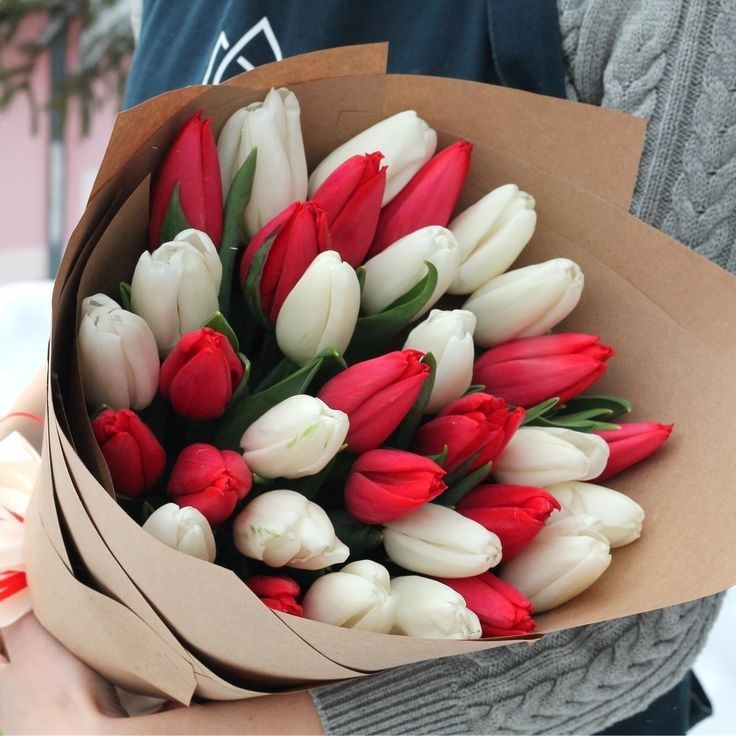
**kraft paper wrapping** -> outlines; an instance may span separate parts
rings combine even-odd
[[[644,121],[620,113],[475,83],[446,79],[385,75],[386,46],[381,44],[313,53],[254,70],[218,87],[191,87],[167,93],[119,116],[87,209],[67,248],[55,288],[49,378],[49,403],[42,471],[28,518],[28,569],[34,608],[44,626],[87,663],[124,688],[188,703],[192,697],[235,699],[332,682],[412,662],[512,643],[509,639],[468,642],[424,640],[345,630],[271,611],[230,571],[172,551],[142,531],[114,501],[111,482],[87,419],[75,350],[77,322],[82,297],[100,290],[117,297],[117,284],[128,277],[145,243],[149,178],[178,128],[198,108],[211,118],[216,134],[234,109],[261,98],[270,87],[287,85],[298,95],[310,168],[336,146],[373,122],[403,109],[414,109],[439,131],[441,146],[461,136],[474,142],[473,162],[461,206],[467,205],[496,186],[513,181],[537,198],[538,227],[521,263],[566,256],[580,263],[587,280],[582,303],[562,327],[598,334],[619,352],[596,391],[627,396],[636,406],[631,420],[674,421],[678,428],[666,447],[649,461],[614,479],[610,485],[634,497],[647,512],[644,534],[639,542],[614,552],[614,563],[595,585],[570,603],[538,617],[540,634],[660,608],[715,593],[736,583],[736,547],[732,544],[736,506],[731,469],[735,443],[730,430],[736,397],[729,389],[736,367],[736,281],[728,274],[628,214],[643,143]]]

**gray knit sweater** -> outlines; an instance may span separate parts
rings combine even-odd
[[[632,212],[732,272],[736,272],[736,0],[558,0],[568,75],[568,97],[605,106],[648,118],[649,126]],[[639,711],[678,682],[698,654],[717,614],[719,596],[659,611],[551,635],[532,646],[519,645],[413,665],[312,692],[327,733],[479,733],[490,734],[593,733]]]

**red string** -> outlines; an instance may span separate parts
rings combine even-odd
[[[0,418],[0,422],[10,418],[17,417],[21,417],[26,418],[32,420],[36,422],[42,426],[44,426],[44,420],[37,415],[29,412],[18,411],[16,412],[12,412]]]
[[[27,587],[26,575],[22,572],[16,571],[12,571],[7,573],[0,573],[0,602],[14,595]]]

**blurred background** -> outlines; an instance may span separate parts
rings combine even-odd
[[[118,111],[134,44],[130,0],[0,0],[0,223],[0,342],[3,358],[0,362],[0,417],[8,411],[45,356],[49,328],[51,283],[66,242],[84,209]],[[732,632],[736,617],[736,594],[731,590],[706,647],[694,667],[715,707],[715,714],[697,726],[691,733],[719,735],[736,734],[736,701],[732,696],[736,674],[736,640]]]

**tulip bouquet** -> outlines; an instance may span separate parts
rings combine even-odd
[[[119,116],[89,204],[67,247],[55,288],[44,444],[36,490],[20,516],[5,519],[17,546],[1,575],[6,593],[24,574],[35,614],[47,629],[93,668],[126,689],[188,703],[195,697],[227,700],[338,681],[416,661],[475,651],[702,597],[735,583],[729,433],[736,406],[726,391],[736,363],[733,326],[712,316],[736,311],[732,278],[628,214],[644,132],[640,122],[614,112],[456,80],[385,75],[385,46],[336,49],[261,67],[222,85],[174,91]],[[672,425],[625,420],[634,403],[641,418],[677,420],[678,434],[667,450],[623,473],[666,442]],[[681,540],[698,538],[698,556]],[[19,557],[18,528],[27,540]]]
[[[577,306],[585,282],[579,265],[565,257],[511,269],[536,229],[535,199],[512,183],[498,187],[455,215],[456,207],[471,165],[472,143],[460,139],[436,153],[437,135],[413,110],[400,112],[353,137],[325,157],[308,178],[297,95],[283,87],[230,115],[216,142],[209,121],[200,109],[182,127],[152,178],[148,246],[120,288],[120,304],[101,292],[84,298],[78,341],[83,385],[95,435],[120,502],[142,528],[170,548],[230,568],[272,609],[333,625],[381,633],[463,639],[530,634],[536,627],[531,615],[562,604],[594,583],[611,562],[610,550],[640,537],[644,510],[625,495],[586,481],[606,478],[651,454],[669,436],[671,425],[610,423],[631,406],[621,398],[580,395],[603,374],[614,351],[593,334],[548,333]]]

